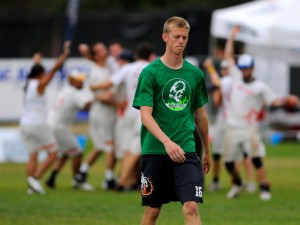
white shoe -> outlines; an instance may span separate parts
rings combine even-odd
[[[27,182],[29,186],[33,191],[41,194],[45,194],[45,192],[40,183],[39,180],[35,179],[35,178],[31,176],[27,178]]]
[[[72,182],[72,186],[77,189],[80,189],[86,191],[93,191],[95,190],[94,186],[93,186],[90,184],[86,182],[80,183],[74,180]]]
[[[250,193],[252,193],[256,191],[256,187],[255,183],[251,182],[246,184],[245,185],[245,190]]]
[[[272,194],[268,191],[262,191],[260,194],[260,199],[264,201],[268,201],[271,200],[272,196]]]
[[[213,191],[221,190],[221,186],[219,182],[214,182],[210,185],[209,190],[211,192],[215,192]]]
[[[242,186],[234,185],[227,194],[227,198],[229,199],[233,199],[233,198],[237,197],[242,190]]]
[[[27,189],[27,193],[28,195],[32,195],[36,192],[31,188],[30,187]]]

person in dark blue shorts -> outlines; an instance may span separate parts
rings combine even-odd
[[[205,105],[208,101],[205,79],[202,71],[183,59],[183,53],[187,43],[190,27],[187,21],[180,17],[171,17],[164,23],[162,38],[166,45],[166,49],[164,55],[154,61],[144,68],[140,75],[133,103],[133,107],[140,109],[142,123],[141,134],[142,155],[141,176],[141,183],[142,203],[145,207],[145,211],[141,225],[156,224],[162,205],[174,201],[181,201],[183,215],[187,224],[202,224],[198,210],[198,202],[202,203],[203,175],[209,172],[211,165],[208,137],[208,118]],[[196,152],[194,133],[195,124],[201,138],[203,149],[202,163]]]

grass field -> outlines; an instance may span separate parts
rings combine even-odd
[[[71,174],[69,165],[66,166],[58,177],[57,190],[47,190],[47,195],[36,195],[30,196],[26,194],[25,173],[25,164],[8,163],[0,164],[0,225],[78,225],[130,225],[139,224],[144,210],[140,203],[140,192],[122,193],[101,190],[100,186],[103,176],[103,157],[91,169],[89,181],[98,188],[95,192],[88,193],[72,189],[70,184],[71,180]],[[242,192],[239,198],[232,200],[224,198],[229,188],[229,178],[223,169],[222,182],[223,190],[216,193],[204,192],[204,198],[205,204],[198,206],[204,225],[296,225],[300,224],[300,143],[283,143],[276,146],[267,146],[268,155],[265,161],[266,168],[272,184],[273,199],[268,202],[259,201],[258,192],[250,193]],[[164,205],[158,223],[162,225],[176,225],[184,224],[179,203]],[[207,187],[211,179],[210,174],[205,177]]]

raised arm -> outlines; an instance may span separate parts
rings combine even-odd
[[[70,51],[70,47],[71,43],[70,41],[66,41],[64,44],[64,48],[63,52],[58,58],[54,66],[51,70],[47,75],[42,77],[39,83],[38,88],[38,92],[43,95],[45,87],[48,85],[54,76],[55,74],[62,65],[67,56],[69,55]]]
[[[195,110],[194,115],[195,124],[201,138],[202,144],[204,149],[202,161],[203,173],[206,174],[209,172],[211,165],[210,151],[208,138],[208,118],[207,113],[205,107],[202,107]]]
[[[237,25],[232,28],[230,35],[227,40],[226,43],[225,48],[224,57],[228,64],[228,67],[231,68],[234,66],[235,66],[234,51],[234,40],[236,36],[236,34],[240,32],[240,26]]]
[[[145,106],[141,106],[140,111],[141,115],[141,119],[143,124],[153,136],[155,136],[164,146],[167,153],[171,159],[175,162],[181,163],[185,161],[185,154],[181,147],[171,140],[161,129],[155,120],[152,115],[152,111],[153,111],[152,107]]]
[[[212,84],[216,87],[219,88],[220,88],[221,84],[220,83],[220,79],[219,75],[216,70],[214,66],[211,58],[207,58],[204,62],[203,65],[204,67],[207,71],[211,79]]]

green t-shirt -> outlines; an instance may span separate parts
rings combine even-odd
[[[195,125],[194,124],[194,110],[201,107],[207,103],[208,99],[204,76],[201,70],[184,60],[183,67],[177,70],[171,69],[163,64],[161,60],[157,59],[146,67],[140,74],[133,104],[133,107],[138,109],[142,106],[149,106],[153,108],[153,112],[152,115],[162,130],[172,141],[176,143],[186,152],[195,152],[195,143],[193,133]],[[141,132],[141,136],[142,154],[167,154],[162,143],[155,137],[142,125]]]

